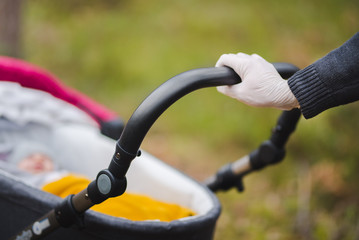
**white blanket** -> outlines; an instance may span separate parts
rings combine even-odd
[[[4,117],[19,125],[23,125],[30,122],[34,122],[51,126],[60,123],[76,123],[96,126],[96,122],[87,115],[87,114],[68,103],[54,97],[48,93],[38,90],[23,87],[16,83],[12,82],[0,81],[0,117]]]

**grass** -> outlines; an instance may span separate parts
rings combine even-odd
[[[81,91],[119,113],[126,121],[142,100],[161,83],[173,76],[190,69],[213,66],[222,53],[236,52],[257,53],[272,62],[279,61],[290,62],[300,67],[304,67],[340,45],[357,31],[359,26],[359,8],[355,1],[324,0],[284,1],[214,0],[150,1],[94,1],[75,0],[53,1],[36,0],[27,2],[24,9],[24,58],[51,71],[69,85]],[[215,239],[355,239],[359,236],[359,193],[357,173],[358,161],[357,139],[359,112],[358,104],[352,104],[345,107],[330,110],[311,120],[302,120],[288,146],[288,155],[283,163],[245,178],[246,192],[238,195],[234,190],[217,194],[223,205],[223,211],[218,223]],[[201,181],[215,172],[218,167],[250,152],[269,136],[271,128],[280,112],[272,109],[251,108],[219,94],[213,89],[206,89],[191,94],[175,104],[156,122],[143,143],[143,148]]]

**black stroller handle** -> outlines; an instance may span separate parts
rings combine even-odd
[[[146,98],[135,111],[126,125],[120,138],[117,144],[125,151],[135,156],[147,132],[160,115],[170,106],[179,99],[191,92],[202,88],[226,85],[233,85],[241,82],[240,77],[231,69],[227,67],[213,67],[211,68],[203,68],[191,70],[180,74],[170,79],[161,85]],[[273,63],[276,69],[283,78],[289,78],[294,72],[299,71],[297,67],[288,63]]]
[[[162,113],[175,102],[192,91],[203,88],[225,85],[233,85],[241,82],[240,77],[231,69],[227,67],[216,67],[211,68],[203,68],[191,70],[180,74],[170,79],[161,85],[146,98],[139,106],[132,115],[125,127],[121,136],[119,139],[118,144],[123,150],[134,155],[136,155],[141,143],[149,129]]]
[[[233,69],[226,67],[213,67],[211,68],[203,68],[191,70],[180,74],[166,81],[151,93],[139,106],[132,115],[125,127],[116,145],[116,153],[109,166],[109,170],[118,177],[124,177],[129,167],[132,160],[138,155],[140,146],[145,136],[153,124],[168,107],[181,98],[191,92],[202,88],[226,85],[232,85],[242,82],[237,73]],[[295,66],[288,63],[272,63],[282,77],[286,78],[290,76],[299,69]]]

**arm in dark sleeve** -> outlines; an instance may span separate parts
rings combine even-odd
[[[299,71],[288,80],[289,87],[299,102],[302,112],[305,118],[310,118],[315,116],[325,110],[333,107],[353,102],[359,100],[359,33],[357,33],[341,46],[309,66]]]

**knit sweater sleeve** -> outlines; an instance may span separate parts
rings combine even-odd
[[[327,109],[359,100],[359,33],[357,33],[340,47],[334,50],[324,57],[293,75],[288,81],[289,87],[299,102],[301,110],[305,118],[311,118],[317,115]]]

